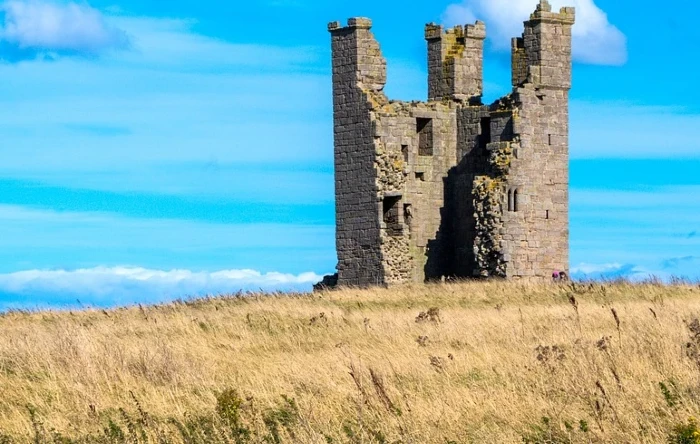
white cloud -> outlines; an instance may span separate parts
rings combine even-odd
[[[573,28],[573,59],[582,63],[605,65],[621,65],[627,61],[626,37],[620,30],[609,22],[606,13],[597,6],[593,0],[550,0],[554,11],[564,6],[574,6],[576,10],[576,24]],[[505,51],[510,49],[510,41],[512,37],[521,36],[523,29],[523,23],[535,9],[538,0],[463,0],[462,2],[449,5],[443,14],[442,20],[447,25],[473,23],[477,18],[487,23],[487,33],[495,49]]]
[[[253,270],[225,270],[214,272],[198,272],[184,269],[160,270],[132,267],[97,267],[88,269],[66,270],[30,270],[0,275],[0,308],[15,307],[59,306],[77,299],[87,305],[105,306],[138,303],[155,303],[180,298],[218,294],[230,294],[240,291],[275,290],[290,291],[294,290],[307,291],[323,277],[311,272],[295,275],[275,272],[263,273]]]
[[[0,58],[11,61],[39,57],[53,57],[66,54],[96,55],[106,50],[127,47],[129,40],[125,32],[108,24],[100,12],[86,4],[69,3],[62,4],[38,0],[10,0],[0,4],[0,12],[4,17],[4,21],[0,26],[0,41],[3,45]]]

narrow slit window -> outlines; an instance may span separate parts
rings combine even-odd
[[[518,213],[520,205],[519,198],[519,194],[520,194],[518,189],[515,189],[513,192],[513,211]]]
[[[413,209],[411,204],[404,204],[403,212],[405,224],[408,228],[410,232],[413,218]]]
[[[513,191],[514,190],[510,189],[508,191],[508,211],[510,212],[514,211]]]
[[[419,138],[419,147],[418,154],[421,156],[433,156],[433,120],[428,118],[417,118],[417,131]]]
[[[409,160],[409,146],[407,145],[401,145],[401,150],[403,158],[405,164],[408,164]]]
[[[553,143],[553,138],[552,134],[549,134],[548,137],[548,144],[551,146]]]
[[[401,196],[386,196],[383,201],[383,220],[386,225],[387,233],[391,236],[398,236],[402,234],[403,230],[403,226],[401,222],[400,208]]]
[[[546,214],[545,217],[548,221],[550,218],[550,214],[549,210],[546,210]]]

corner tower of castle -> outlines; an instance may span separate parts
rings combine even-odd
[[[564,8],[554,13],[546,0],[542,0],[525,24],[523,35],[512,41],[512,93],[490,105],[482,105],[483,81],[483,46],[487,28],[483,22],[447,29],[431,23],[424,29],[428,47],[428,102],[391,102],[383,92],[386,81],[386,62],[371,31],[372,22],[365,18],[352,18],[345,27],[338,22],[329,23],[332,45],[338,284],[360,286],[430,280],[444,277],[503,277],[521,279],[549,279],[553,270],[568,271],[568,92],[571,86],[571,28],[574,23],[574,8]]]

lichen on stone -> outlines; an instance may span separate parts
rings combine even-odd
[[[506,264],[502,250],[503,214],[503,208],[502,203],[504,198],[507,180],[514,154],[513,145],[509,142],[488,143],[489,154],[488,158],[492,176],[477,176],[474,181],[473,189],[476,229],[474,251],[478,273],[483,277],[506,277]]]
[[[498,178],[494,179],[487,176],[479,176],[475,178],[473,190],[476,228],[474,251],[477,267],[480,277],[506,277],[506,267],[500,245],[501,241],[501,232],[503,225],[502,200],[504,185],[503,179]]]
[[[509,172],[513,157],[513,148],[510,142],[501,142],[499,143],[489,144],[489,149],[490,153],[489,158],[489,162],[495,173],[499,177],[506,176]]]

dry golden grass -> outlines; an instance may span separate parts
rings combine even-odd
[[[234,388],[242,397],[241,422],[251,433],[250,442],[400,442],[405,443],[490,442],[623,442],[665,442],[672,428],[700,410],[700,325],[691,324],[700,314],[700,287],[691,285],[615,284],[531,285],[493,282],[410,286],[392,289],[344,290],[297,296],[257,296],[221,298],[159,306],[105,311],[10,313],[0,316],[0,442],[52,442],[51,431],[88,442],[110,425],[124,430],[123,442],[137,442],[161,435],[161,441],[187,441],[168,418],[183,422],[198,416],[215,416],[218,394]],[[159,430],[129,437],[130,422],[144,416],[141,427]],[[277,424],[279,437],[269,431]],[[287,404],[282,394],[295,401]]]

